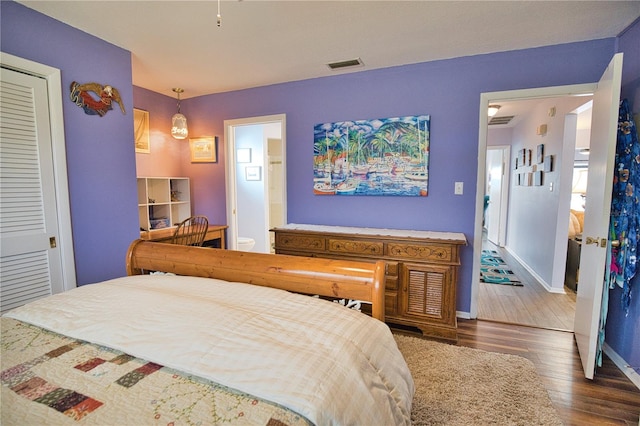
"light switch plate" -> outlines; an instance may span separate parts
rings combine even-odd
[[[462,195],[463,193],[463,182],[455,182],[455,186],[454,193],[456,195]]]

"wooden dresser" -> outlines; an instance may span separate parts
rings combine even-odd
[[[275,235],[275,252],[281,254],[368,261],[386,260],[385,319],[386,323],[417,327],[426,336],[457,341],[456,298],[457,274],[460,263],[459,247],[467,243],[463,233],[454,233],[312,225],[289,224],[271,230]]]

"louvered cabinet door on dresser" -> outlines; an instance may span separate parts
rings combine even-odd
[[[459,247],[466,244],[466,239],[462,233],[450,233],[419,231],[289,224],[272,230],[275,234],[275,251],[280,254],[333,258],[344,258],[366,261],[384,260],[386,264],[385,289],[385,319],[387,323],[416,327],[426,336],[457,341],[456,300],[457,272],[460,264]]]
[[[402,263],[401,275],[402,297],[398,315],[401,319],[421,329],[423,333],[450,340],[456,340],[455,282],[455,267],[443,265],[431,265],[408,263]]]

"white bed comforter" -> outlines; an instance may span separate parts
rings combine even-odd
[[[409,425],[414,384],[406,363],[386,325],[361,313],[321,300],[269,288],[202,278],[161,275],[126,277],[82,287],[35,302],[8,312],[7,316],[75,338],[107,346],[141,358],[196,375],[282,405],[299,413],[317,425]]]

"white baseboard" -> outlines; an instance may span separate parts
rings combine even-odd
[[[457,311],[456,313],[456,317],[458,318],[467,319],[471,319],[471,316],[469,312],[465,312]]]
[[[528,264],[513,252],[509,248],[505,246],[504,249],[509,252],[509,254],[517,260],[521,266],[527,270],[548,292],[552,293],[565,294],[564,288],[554,288],[550,285],[532,269],[530,268]]]
[[[640,388],[640,374],[637,372],[605,342],[603,349],[603,351],[613,362],[631,381],[639,390]]]

